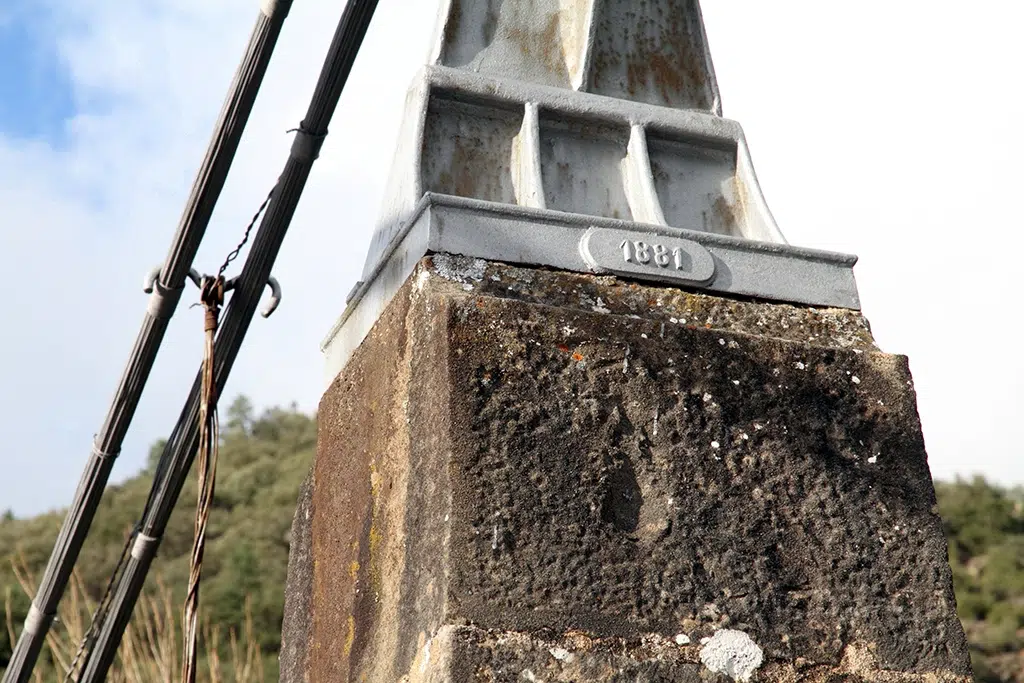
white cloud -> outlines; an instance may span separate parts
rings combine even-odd
[[[1013,443],[1014,419],[1021,414],[1024,366],[1014,345],[1020,335],[1016,254],[1020,251],[1019,210],[1022,101],[1013,73],[1022,56],[1013,34],[1023,10],[992,0],[973,4],[969,13],[945,11],[932,2],[861,3],[855,7],[810,1],[719,0],[704,7],[727,114],[745,125],[765,194],[785,234],[793,243],[859,253],[857,273],[866,311],[885,350],[910,355],[933,469],[937,476],[982,469],[995,477],[1024,481],[1024,468]],[[0,397],[10,463],[0,489],[0,506],[27,513],[68,502],[146,307],[140,280],[148,268],[162,261],[227,87],[257,13],[255,1],[49,1],[51,28],[81,109],[60,146],[0,138],[0,267],[6,285]],[[313,409],[322,386],[318,343],[337,315],[362,266],[389,166],[407,86],[426,55],[437,3],[423,0],[383,0],[275,268],[286,299],[272,319],[254,321],[227,392],[245,392],[262,404],[296,401]],[[219,264],[276,178],[291,143],[285,132],[301,120],[342,3],[298,0],[294,7],[197,266],[210,271]],[[138,470],[150,442],[171,429],[201,356],[200,315],[180,306],[116,473],[121,477]]]

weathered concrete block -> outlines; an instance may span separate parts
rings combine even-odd
[[[716,674],[761,681],[969,680],[970,670],[906,360],[875,349],[865,320],[855,312],[729,300],[599,277],[508,267],[439,255],[423,262],[326,394],[319,409],[320,435],[312,499],[309,681],[628,680],[665,681],[712,680]]]

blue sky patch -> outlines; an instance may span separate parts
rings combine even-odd
[[[0,9],[0,133],[23,139],[42,139],[59,145],[64,139],[64,123],[74,112],[71,83],[58,55],[52,37],[41,18],[16,7]]]

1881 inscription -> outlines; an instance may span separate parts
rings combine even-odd
[[[715,262],[709,251],[698,243],[688,240],[638,232],[595,228],[590,228],[581,239],[579,247],[583,259],[592,270],[657,280],[697,284],[706,284],[715,276]]]
[[[641,240],[634,241],[627,239],[621,242],[619,246],[623,251],[623,259],[627,263],[649,264],[653,261],[658,267],[665,268],[674,266],[676,270],[684,270],[687,261],[686,254],[682,248],[677,246],[670,250],[666,245],[658,243],[651,243]]]

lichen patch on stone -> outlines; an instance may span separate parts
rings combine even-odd
[[[467,284],[474,282],[479,282],[483,280],[487,264],[484,260],[442,253],[434,254],[432,259],[434,271],[443,278],[455,282]]]
[[[574,658],[570,652],[564,648],[560,647],[553,647],[548,650],[554,658],[560,661],[567,662],[571,662]]]
[[[705,643],[700,653],[700,659],[704,666],[713,672],[727,675],[736,681],[747,682],[763,661],[763,651],[746,633],[735,630],[725,629],[717,632]]]

